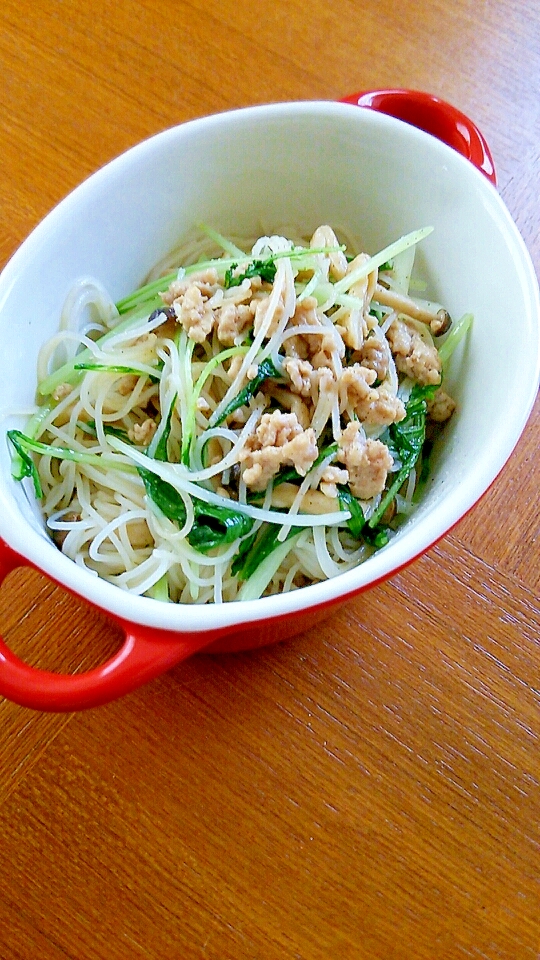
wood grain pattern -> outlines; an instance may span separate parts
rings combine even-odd
[[[465,960],[533,960],[540,955],[540,459],[540,406],[538,402],[517,449],[488,494],[443,542],[399,576],[347,605],[325,624],[283,645],[234,656],[197,657],[115,704],[82,714],[52,717],[0,703],[0,960],[374,960]],[[3,0],[0,36],[0,261],[4,262],[47,211],[88,174],[137,141],[177,122],[217,110],[271,100],[339,97],[358,89],[396,85],[430,90],[455,103],[480,125],[494,153],[500,190],[540,269],[540,108],[538,96],[540,21],[534,0],[418,0],[327,3],[220,1]],[[73,671],[104,661],[120,640],[108,621],[30,571],[15,571],[0,589],[0,632],[33,663]]]

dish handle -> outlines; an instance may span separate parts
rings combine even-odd
[[[14,654],[0,636],[0,694],[21,706],[43,711],[68,712],[102,705],[130,692],[163,673],[208,644],[214,638],[205,633],[198,635],[184,635],[139,625],[113,617],[125,636],[118,651],[105,663],[84,673],[70,675],[52,672],[31,666]],[[16,566],[34,566],[0,540],[0,584]]]
[[[464,114],[451,104],[434,95],[421,91],[400,88],[358,92],[342,98],[340,102],[349,103],[395,117],[429,133],[450,146],[467,159],[482,172],[491,183],[496,187],[496,176],[494,164],[490,149],[484,137],[476,125]]]

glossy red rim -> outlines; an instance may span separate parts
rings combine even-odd
[[[341,102],[348,103],[389,115],[421,129],[447,144],[463,156],[482,172],[492,184],[496,186],[496,176],[494,164],[490,149],[482,133],[471,119],[452,105],[439,97],[423,91],[398,88],[357,92],[342,98]]]

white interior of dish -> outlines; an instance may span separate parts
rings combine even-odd
[[[454,318],[473,311],[475,323],[466,346],[455,355],[447,384],[460,404],[435,457],[432,479],[421,506],[393,542],[356,570],[330,581],[285,596],[242,604],[183,609],[125,593],[78,568],[59,553],[44,534],[34,505],[11,478],[7,442],[0,442],[0,537],[58,581],[121,617],[166,628],[198,631],[303,609],[378,581],[426,549],[450,528],[486,490],[510,454],[524,426],[537,390],[539,365],[539,312],[537,279],[522,241],[496,190],[467,161],[430,136],[389,117],[338,103],[300,103],[251,108],[198,120],[160,134],[117,159],[80,186],[51,213],[21,247],[0,277],[0,344],[5,372],[0,381],[0,411],[3,429],[22,424],[10,414],[33,407],[36,361],[39,345],[56,330],[63,300],[73,281],[84,274],[97,276],[116,300],[138,286],[148,271],[195,224],[203,220],[226,233],[258,233],[287,222],[310,230],[322,222],[344,226],[363,237],[367,252],[374,252],[407,231],[433,224],[435,232],[423,242],[418,258],[433,297],[446,305]]]

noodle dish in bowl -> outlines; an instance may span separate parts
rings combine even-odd
[[[250,108],[193,121],[153,137],[110,163],[66,198],[27,239],[0,277],[0,305],[4,322],[3,349],[11,376],[0,387],[5,442],[1,460],[3,570],[26,562],[104,611],[124,630],[125,642],[117,657],[88,675],[50,679],[8,654],[0,671],[0,693],[41,709],[77,709],[117,697],[199,649],[242,649],[290,636],[329,613],[335,605],[397,572],[441,538],[482,496],[513,450],[530,412],[538,380],[538,285],[524,244],[493,184],[447,144],[391,117],[337,103],[299,103]],[[512,353],[504,346],[512,323]]]
[[[130,592],[176,603],[219,603],[287,592],[353,569],[390,540],[413,509],[429,471],[429,452],[439,427],[452,417],[456,404],[442,386],[444,365],[473,322],[469,313],[453,324],[444,307],[410,295],[416,246],[431,230],[418,230],[372,256],[340,241],[330,225],[320,225],[307,241],[273,234],[240,245],[208,228],[169,257],[179,265],[160,264],[145,285],[115,305],[95,279],[78,280],[64,303],[61,330],[43,346],[38,359],[38,407],[23,431],[10,430],[15,479],[30,477],[51,538],[71,560]],[[93,317],[85,327],[80,320],[91,305]]]

